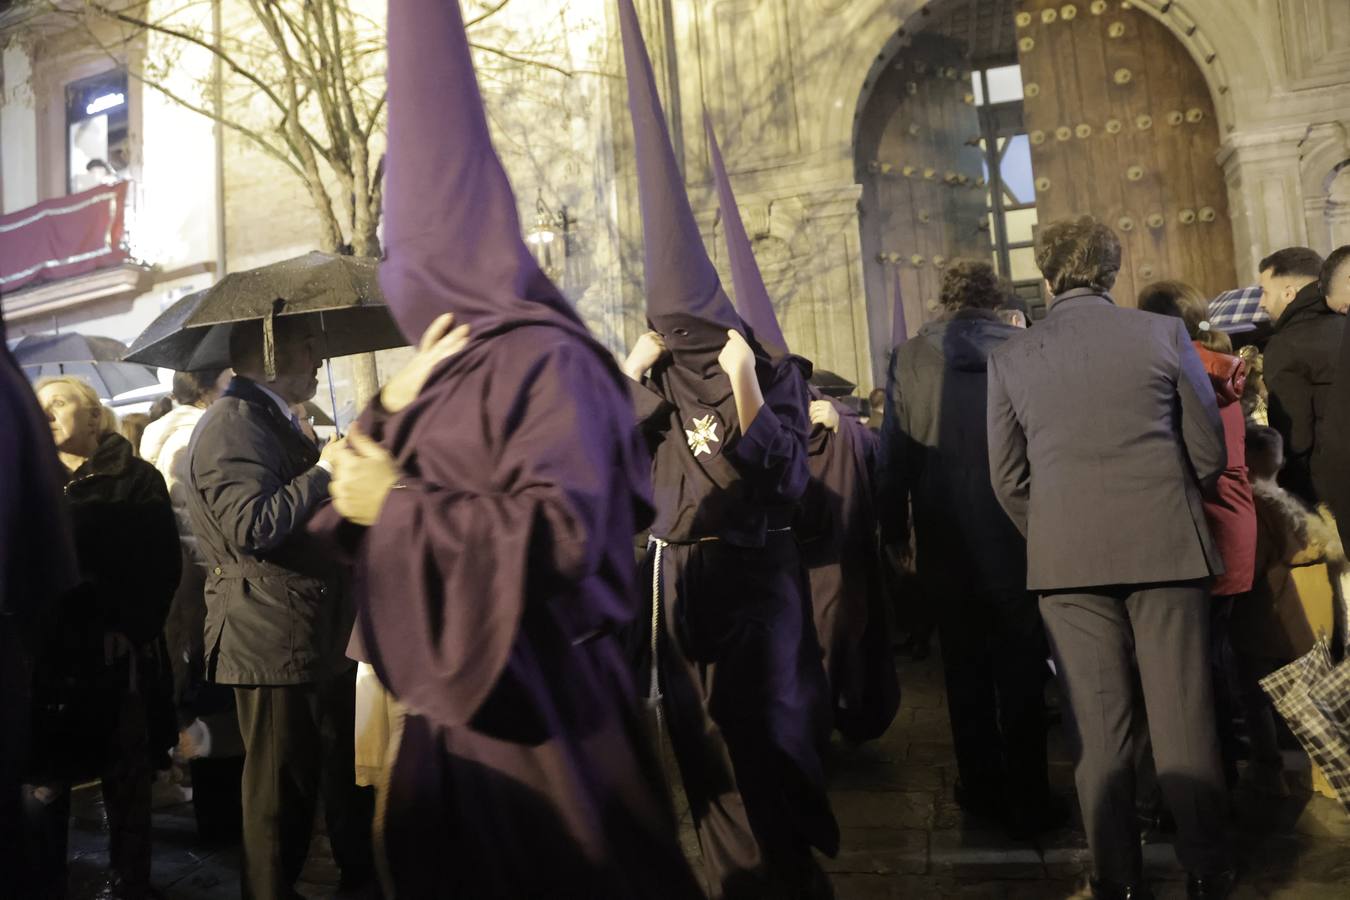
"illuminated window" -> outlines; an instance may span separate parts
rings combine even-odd
[[[994,262],[1000,274],[1011,281],[1018,295],[1028,300],[1034,318],[1039,318],[1044,312],[1040,296],[1041,276],[1034,263],[1034,245],[1037,223],[1035,180],[1029,138],[1024,129],[1022,113],[1023,89],[1020,67],[1016,65],[999,65],[976,70],[972,75],[972,83],[979,108],[981,135],[978,145],[984,154],[983,173],[988,185],[986,205]]]
[[[985,70],[985,76],[987,84],[987,103],[996,104],[1008,102],[1020,102],[1023,98],[1023,89],[1021,73],[1019,65],[1014,64]]]
[[[126,178],[129,154],[127,77],[125,71],[115,70],[71,83],[66,86],[67,189],[70,194]]]

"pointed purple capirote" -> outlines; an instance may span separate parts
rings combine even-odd
[[[749,326],[761,346],[774,358],[790,354],[741,217],[709,114],[704,110],[704,121],[721,213],[733,285],[735,289],[735,306],[740,316]]]
[[[381,267],[380,282],[392,311],[406,337],[415,342],[435,317],[450,311],[480,337],[512,322],[547,321],[585,332],[576,312],[540,269],[522,240],[515,196],[492,145],[458,0],[399,0],[388,5],[388,143],[384,218],[387,259]]]
[[[898,264],[893,270],[893,315],[891,344],[893,348],[908,341],[908,334],[901,288],[901,276]]]
[[[650,61],[632,0],[617,0],[626,72],[630,113],[634,129],[639,194],[644,233],[647,312],[652,325],[661,332],[677,363],[692,364],[692,368],[705,368],[707,351],[719,351],[726,342],[726,331],[741,328],[740,319],[720,283],[692,211],[681,172],[678,167]]]

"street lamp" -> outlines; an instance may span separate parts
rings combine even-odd
[[[545,202],[541,191],[537,197],[535,222],[526,236],[526,241],[541,270],[552,280],[556,282],[565,274],[569,247],[569,232],[574,222],[570,217],[566,206],[561,207],[561,214],[555,215]]]

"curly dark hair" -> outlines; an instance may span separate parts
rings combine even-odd
[[[1121,244],[1111,229],[1092,216],[1083,216],[1079,218],[1054,221],[1040,230],[1035,247],[1035,261],[1056,297],[1074,288],[1089,288],[1103,292],[1109,291],[1114,286],[1121,264]]]
[[[970,259],[955,259],[944,268],[939,298],[941,305],[948,310],[971,308],[992,310],[1000,307],[1007,298],[1003,283],[992,265],[988,262]]]
[[[1228,335],[1214,327],[1208,320],[1208,302],[1196,287],[1184,282],[1168,280],[1151,283],[1141,290],[1137,304],[1139,310],[1183,319],[1189,336],[1194,341],[1198,341],[1209,350],[1219,353],[1232,353],[1232,343]]]

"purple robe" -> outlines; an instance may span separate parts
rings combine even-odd
[[[816,425],[808,439],[808,461],[811,477],[795,526],[809,578],[816,630],[822,647],[833,702],[835,729],[852,741],[876,739],[889,727],[899,706],[900,690],[890,642],[888,613],[878,541],[873,474],[879,439],[851,408],[831,399],[841,419],[837,433]],[[813,400],[830,399],[813,390]]]
[[[514,198],[489,139],[458,2],[451,0],[391,0],[389,7],[389,136],[386,229],[388,257],[379,274],[387,299],[404,332],[414,339],[437,314],[448,311],[473,328],[468,347],[435,370],[412,405],[389,417],[375,403],[359,424],[394,455],[405,476],[368,530],[323,515],[321,524],[353,550],[360,641],[382,682],[409,710],[386,785],[381,841],[398,897],[697,897],[700,892],[678,845],[673,815],[644,732],[632,680],[614,633],[638,612],[630,536],[650,517],[647,464],[619,368],[529,256],[521,239]]]

